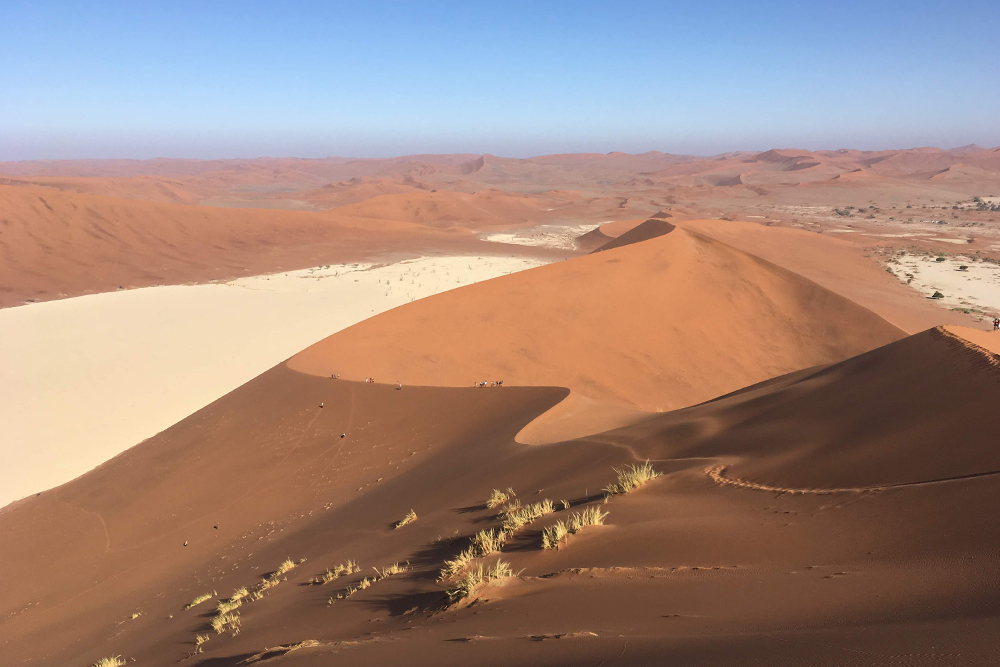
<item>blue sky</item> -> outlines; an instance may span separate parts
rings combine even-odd
[[[524,156],[557,152],[660,151],[705,154],[776,147],[867,148],[1000,144],[1000,53],[996,1],[740,2],[392,2],[28,2],[0,0],[0,159],[148,157],[365,156],[458,152]]]

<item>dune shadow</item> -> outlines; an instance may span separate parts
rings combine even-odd
[[[480,504],[457,508],[453,510],[455,513],[462,514],[478,512],[483,511],[489,509],[485,503]]]
[[[425,612],[439,611],[445,609],[450,601],[447,592],[440,591],[427,591],[391,596],[384,596],[365,602],[366,606],[374,610],[387,611],[391,617],[396,617]]]

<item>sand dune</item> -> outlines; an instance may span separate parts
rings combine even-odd
[[[561,385],[590,398],[647,410],[668,410],[690,405],[792,370],[837,361],[901,337],[902,332],[867,310],[796,275],[695,232],[680,229],[651,240],[555,264],[431,298],[378,316],[329,338],[290,359],[290,368],[321,376],[340,373],[343,378],[359,380],[371,376],[378,381],[416,385],[469,386],[478,381],[504,380],[504,384]]]
[[[421,297],[540,264],[541,260],[515,257],[445,255],[415,259],[384,265],[343,265],[241,279],[224,283],[148,288],[93,295],[0,310],[0,329],[4,343],[0,364],[0,455],[7,465],[0,467],[0,506],[73,479],[141,441],[165,429],[316,341],[370,316]]]
[[[331,211],[320,213],[172,205],[58,191],[49,188],[0,186],[0,258],[0,306],[18,305],[27,300],[44,300],[87,293],[113,291],[119,288],[207,281],[370,258],[389,252],[417,253],[427,249],[468,251],[487,248],[468,227],[475,224],[460,216],[408,215],[404,204],[378,209],[391,218],[379,218],[369,210],[367,215]],[[483,216],[496,225],[502,212]],[[456,193],[443,193],[440,198],[446,201]],[[508,222],[516,226],[521,218]]]
[[[871,653],[900,654],[919,650],[962,655],[965,664],[989,665],[1000,616],[991,572],[1000,543],[996,522],[997,475],[995,456],[975,435],[996,430],[997,365],[949,333],[930,330],[819,371],[800,372],[724,398],[598,436],[542,447],[517,445],[514,433],[567,394],[560,388],[404,388],[331,380],[277,367],[163,433],[71,483],[0,512],[0,559],[14,570],[31,570],[33,577],[11,580],[2,601],[0,634],[8,660],[44,665],[89,664],[103,655],[120,654],[147,665],[167,665],[193,654],[194,664],[229,665],[267,654],[285,664],[553,664],[615,659],[618,664],[652,664],[666,657],[702,665],[870,665]],[[539,549],[539,529],[570,513],[562,509],[515,534],[500,554],[520,574],[507,583],[483,588],[478,604],[449,606],[437,570],[478,530],[495,524],[482,503],[492,489],[512,485],[525,500],[567,498],[576,509],[602,499],[596,491],[614,477],[610,467],[648,458],[665,476],[605,504],[606,525],[583,530],[556,552]],[[182,608],[199,593],[251,587],[287,557],[302,561],[260,600],[242,602],[240,635],[216,634],[207,627],[215,600],[186,611]],[[328,605],[328,598],[359,582],[364,572],[319,587],[307,581],[350,557],[368,568],[408,562],[409,569]],[[399,531],[391,525],[412,507],[419,520]],[[194,635],[207,632],[204,654],[194,655]],[[802,492],[857,487],[825,494]]]

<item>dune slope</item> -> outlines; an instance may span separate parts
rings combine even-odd
[[[478,381],[504,380],[504,385],[558,385],[595,400],[646,410],[668,410],[698,403],[750,384],[806,367],[835,362],[902,337],[902,332],[869,311],[801,277],[700,234],[679,229],[658,238],[512,275],[410,304],[344,330],[291,358],[291,368],[324,377],[337,372],[344,378],[416,385],[469,386]]]
[[[394,388],[305,375],[279,366],[167,431],[63,487],[23,501],[0,514],[0,560],[13,570],[33,573],[9,582],[1,604],[0,644],[11,664],[86,665],[105,655],[120,655],[144,665],[232,666],[270,660],[279,665],[399,664],[566,665],[587,661],[631,665],[661,664],[666,660],[703,665],[872,665],[874,656],[915,656],[904,665],[990,665],[999,618],[1000,474],[976,474],[940,481],[940,475],[995,472],[995,454],[977,440],[958,436],[941,448],[941,428],[963,436],[965,423],[996,432],[1000,370],[993,356],[946,332],[932,329],[820,371],[803,371],[619,430],[543,447],[518,445],[513,438],[520,426],[566,395],[559,388]],[[513,486],[524,503],[554,498],[557,511],[515,531],[499,554],[519,576],[475,590],[474,600],[451,604],[437,572],[478,531],[498,524],[483,503],[492,489]],[[243,585],[252,589],[287,557],[295,564],[260,599],[241,602],[239,635],[211,631],[215,602]],[[587,527],[554,550],[540,550],[540,529],[589,505],[608,512],[604,525]],[[611,467],[648,459],[663,476],[602,506],[600,489],[615,478]],[[848,452],[850,467],[815,445],[819,437],[868,432],[876,414],[882,428]],[[320,586],[308,582],[348,558],[365,569]],[[337,600],[378,569],[398,562],[407,568]],[[194,596],[215,591],[215,599],[185,611]],[[411,508],[419,518],[400,530],[392,527]],[[913,372],[921,374],[927,395],[914,388]],[[794,469],[787,466],[790,450],[801,458]],[[210,637],[197,654],[196,634]],[[920,460],[937,447],[937,459]]]

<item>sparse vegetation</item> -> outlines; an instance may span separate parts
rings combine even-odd
[[[323,574],[318,577],[313,578],[310,582],[316,585],[322,585],[327,584],[343,576],[346,576],[360,571],[358,564],[348,559],[345,563],[337,565],[335,568],[326,570]]]
[[[242,599],[236,599],[234,600],[224,600],[219,602],[217,606],[217,615],[223,616],[237,609],[242,606]]]
[[[501,550],[506,541],[508,534],[501,530],[482,530],[473,537],[471,543],[471,549],[476,557],[482,557]]]
[[[234,637],[238,635],[240,631],[240,617],[238,612],[233,611],[225,614],[218,615],[211,620],[211,627],[215,630],[218,635],[228,630]]]
[[[417,515],[412,508],[402,519],[398,521],[394,524],[394,528],[398,529],[411,523],[417,520]]]
[[[471,546],[461,552],[454,558],[449,560],[445,560],[444,565],[439,576],[439,580],[443,581],[453,577],[465,569],[465,567],[476,557]]]
[[[276,570],[272,573],[272,577],[280,576],[286,573],[295,567],[296,567],[296,563],[291,560],[286,558],[286,560],[281,563]]]
[[[393,575],[405,572],[408,568],[404,565],[400,565],[398,562],[381,570],[374,568],[378,576],[376,580],[381,580]]]
[[[202,651],[201,646],[205,643],[210,640],[210,635],[206,634],[197,634],[195,638],[196,652],[200,653]]]
[[[643,485],[647,482],[663,474],[653,470],[648,460],[643,464],[634,464],[620,469],[616,468],[613,469],[618,477],[616,482],[607,486],[604,490],[607,498],[619,494],[625,494]]]
[[[486,506],[490,509],[495,509],[507,503],[517,496],[511,487],[508,487],[506,491],[501,491],[498,489],[494,489],[490,497],[486,502]]]
[[[944,298],[944,295],[939,291],[935,291],[931,297],[929,298],[934,299],[940,299]]]
[[[486,569],[481,564],[476,569],[469,572],[460,580],[455,588],[447,592],[453,603],[472,596],[485,585],[492,582],[516,576],[508,562],[498,559],[494,565]]]
[[[193,599],[189,604],[185,606],[185,610],[190,609],[214,597],[217,594],[214,590],[210,593],[205,593],[198,596]]]
[[[555,507],[551,500],[547,499],[540,502],[525,506],[513,505],[501,512],[503,531],[510,533],[514,532],[544,515],[549,514],[555,511]]]
[[[94,663],[92,667],[123,667],[127,662],[120,656],[112,656],[103,658]]]
[[[544,529],[542,533],[542,549],[558,549],[561,541],[570,534],[574,534],[584,527],[594,525],[603,525],[604,519],[608,516],[608,512],[602,512],[598,506],[592,506],[574,514],[564,521],[560,520],[555,524]]]

